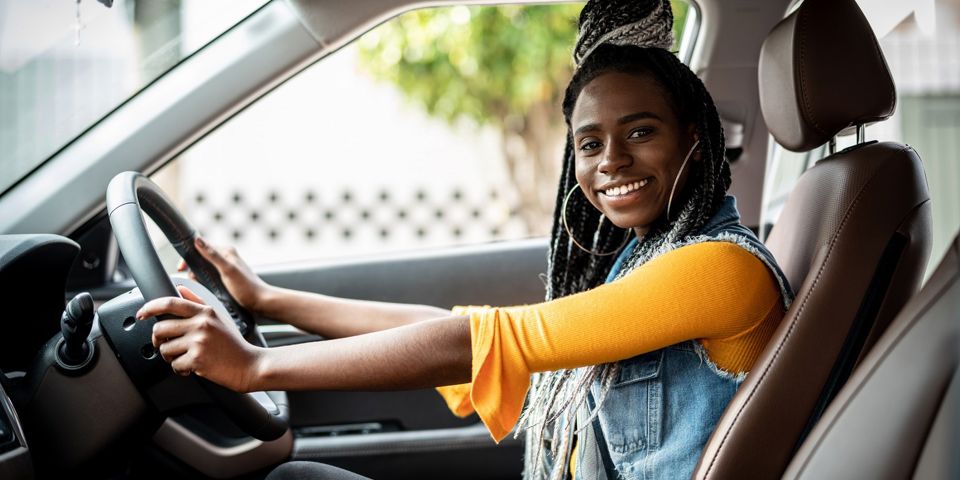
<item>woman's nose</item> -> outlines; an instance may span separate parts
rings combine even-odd
[[[615,173],[621,169],[630,166],[634,160],[628,150],[623,148],[615,142],[608,142],[599,164],[598,169],[600,173],[609,174]]]

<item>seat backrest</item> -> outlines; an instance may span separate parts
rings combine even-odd
[[[702,454],[694,478],[778,478],[784,471],[792,454],[846,378],[860,356],[919,287],[930,248],[930,207],[926,183],[919,157],[911,147],[895,143],[864,142],[828,157],[801,175],[766,243],[795,289],[796,297],[779,327],[726,410]],[[759,69],[761,105],[767,125],[777,142],[789,149],[801,152],[824,144],[845,129],[888,118],[896,108],[894,84],[873,32],[854,0],[807,0],[772,30],[762,48]]]
[[[960,371],[957,364],[960,359],[960,237],[959,235],[921,292],[904,309],[859,366],[800,448],[786,472],[785,478],[796,479],[851,478],[888,479],[919,478],[960,478],[960,458],[957,454],[960,440]]]

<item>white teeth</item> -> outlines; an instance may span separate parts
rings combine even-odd
[[[644,187],[645,185],[649,183],[649,179],[643,179],[643,180],[629,184],[609,188],[604,191],[605,194],[609,196],[621,196]]]

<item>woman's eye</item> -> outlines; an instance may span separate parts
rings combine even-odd
[[[592,140],[581,142],[580,147],[580,151],[591,151],[599,148],[600,144],[598,141]]]
[[[629,132],[628,138],[639,138],[651,134],[653,129],[646,127],[642,128],[638,128],[633,130]]]

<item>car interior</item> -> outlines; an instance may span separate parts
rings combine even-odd
[[[323,339],[247,311],[232,298],[213,269],[192,247],[198,229],[151,175],[226,122],[311,65],[322,62],[376,26],[425,4],[406,0],[313,1],[270,0],[102,118],[0,193],[0,292],[8,309],[0,346],[0,478],[215,478],[260,479],[283,461],[302,460],[328,463],[374,478],[519,478],[522,474],[523,434],[495,444],[478,417],[456,418],[432,389],[392,392],[323,391],[235,393],[201,378],[176,376],[150,345],[152,321],[137,322],[132,316],[146,300],[175,294],[177,284],[190,287],[256,346],[273,347]],[[797,294],[778,329],[727,408],[701,456],[694,478],[960,478],[958,398],[960,349],[960,235],[953,229],[943,259],[931,258],[934,227],[933,202],[922,153],[907,144],[869,136],[866,128],[889,119],[898,107],[898,88],[862,3],[854,0],[697,0],[690,4],[699,26],[692,47],[679,53],[706,82],[730,131],[733,188],[745,224],[760,232]],[[335,260],[306,261],[257,267],[257,274],[272,285],[342,297],[440,306],[528,304],[542,300],[548,241],[543,237]],[[773,148],[803,153],[826,148],[826,154],[798,177],[775,223],[763,225],[764,185]],[[150,219],[197,276],[197,281],[165,272],[144,218]],[[463,3],[444,0],[430,6]]]

